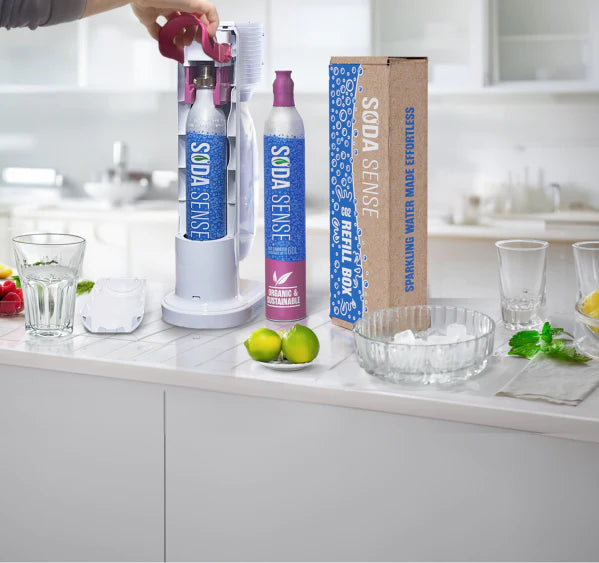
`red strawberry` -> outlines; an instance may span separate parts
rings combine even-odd
[[[11,292],[16,292],[16,285],[14,281],[10,280],[6,280],[3,285],[3,295],[6,295]]]
[[[21,299],[17,293],[13,292],[9,292],[4,296],[0,302],[0,314],[9,315],[16,313],[18,308],[21,303]]]

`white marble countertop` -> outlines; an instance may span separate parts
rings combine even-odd
[[[320,340],[321,352],[314,365],[298,372],[275,372],[249,360],[243,342],[253,329],[263,326],[281,327],[260,318],[248,325],[234,329],[197,331],[171,326],[161,320],[160,301],[167,287],[154,285],[148,293],[145,317],[139,329],[132,334],[103,336],[86,333],[78,317],[73,336],[62,340],[45,340],[25,335],[23,316],[0,318],[0,364],[139,381],[164,385],[173,385],[214,391],[357,408],[527,431],[551,436],[599,443],[599,390],[595,392],[576,408],[495,396],[496,392],[521,368],[526,360],[504,356],[510,334],[499,325],[496,334],[497,351],[482,374],[460,385],[449,387],[423,386],[388,383],[368,374],[360,368],[353,352],[353,338],[351,332],[332,325],[328,319],[327,294],[309,296],[309,317],[302,323],[314,329]],[[443,299],[442,303],[475,308],[499,319],[498,305],[492,301]],[[551,321],[567,328],[573,323],[572,314],[551,315]],[[78,310],[83,303],[79,297]]]
[[[565,242],[569,243],[585,240],[597,240],[599,236],[599,224],[594,213],[591,220],[584,221],[579,214],[576,219],[571,222],[559,220],[559,216],[551,218],[541,215],[522,216],[511,219],[497,219],[487,218],[482,220],[481,224],[473,225],[460,225],[452,224],[439,217],[429,217],[428,224],[428,236],[434,238],[482,239],[497,240],[517,237],[539,239],[551,242]]]

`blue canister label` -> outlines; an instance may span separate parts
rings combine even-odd
[[[282,137],[271,135],[264,135],[264,187],[265,217],[265,255],[266,259],[288,262],[299,262],[305,260],[306,253],[305,244],[305,143],[303,138]]]
[[[227,230],[226,221],[226,209],[227,203],[226,182],[227,141],[225,135],[213,135],[194,132],[186,132],[186,238],[193,240],[212,240],[222,238],[226,235]]]

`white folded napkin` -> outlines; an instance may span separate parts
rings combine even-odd
[[[532,400],[543,401],[556,404],[576,406],[586,398],[599,384],[599,362],[593,361],[586,363],[569,363],[553,360],[540,355],[531,361],[522,360],[524,366],[496,395]]]

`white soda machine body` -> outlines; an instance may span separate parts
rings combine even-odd
[[[162,305],[163,319],[170,324],[191,328],[226,328],[240,325],[249,321],[264,308],[264,286],[262,282],[239,279],[239,262],[249,254],[254,238],[255,205],[260,177],[255,129],[247,106],[253,89],[262,79],[264,43],[263,25],[258,23],[237,24],[225,23],[220,25],[214,40],[209,39],[204,25],[192,14],[184,14],[166,23],[161,31],[159,44],[162,54],[178,61],[178,188],[179,228],[175,238],[176,252],[176,289],[164,298]],[[226,235],[214,240],[192,240],[186,236],[188,205],[187,179],[186,136],[187,117],[195,99],[194,79],[200,66],[207,61],[214,61],[216,80],[213,94],[215,106],[223,109],[227,118],[228,160],[226,167]],[[176,48],[172,38],[185,27],[191,25],[198,26],[202,34],[201,42],[196,41],[184,49]]]

